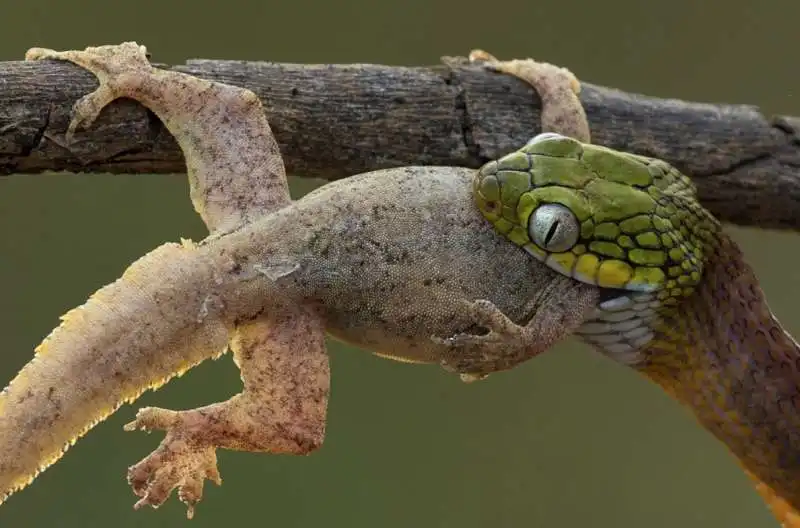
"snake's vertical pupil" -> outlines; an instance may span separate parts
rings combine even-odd
[[[549,246],[552,240],[558,229],[559,225],[559,222],[556,218],[551,225],[545,237],[544,242],[545,246]]]

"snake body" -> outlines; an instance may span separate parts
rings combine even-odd
[[[483,215],[500,233],[551,268],[601,289],[601,300],[593,316],[583,324],[578,334],[605,354],[638,370],[692,410],[702,425],[727,446],[756,483],[757,488],[784,526],[800,526],[800,347],[771,312],[756,277],[735,242],[724,232],[718,220],[699,204],[692,181],[666,162],[582,142],[549,132],[536,137],[519,150],[482,166],[474,181],[474,197]]]

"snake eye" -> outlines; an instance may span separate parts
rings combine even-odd
[[[578,242],[580,227],[577,219],[570,209],[562,205],[556,204],[544,204],[536,209],[532,214],[529,220],[528,230],[531,240],[544,250],[551,252],[561,252],[568,251]]]

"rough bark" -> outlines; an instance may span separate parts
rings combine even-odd
[[[446,59],[442,65],[426,67],[397,67],[378,65],[306,65],[260,62],[197,60],[169,68],[249,88],[261,97],[291,173],[331,180],[364,171],[411,164],[474,166],[515,149],[538,132],[540,102],[532,89],[519,80],[464,64],[460,59]],[[586,108],[595,143],[665,159],[695,178],[703,203],[723,221],[766,228],[800,229],[800,117],[767,118],[753,106],[705,104],[647,97],[584,83],[581,98]],[[78,134],[72,144],[65,144],[64,135],[73,101],[97,87],[92,75],[70,64],[54,62],[34,63],[0,62],[0,174],[56,171],[128,173],[183,173],[182,157],[174,141],[155,117],[133,101],[119,101],[111,105],[90,129]]]

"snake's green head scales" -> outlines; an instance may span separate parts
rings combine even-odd
[[[558,134],[546,133],[537,136],[521,149],[483,166],[476,175],[474,193],[479,209],[500,233],[558,272],[599,287],[653,293],[662,305],[676,305],[682,297],[689,296],[701,278],[708,225],[707,216],[696,199],[694,186],[688,178],[663,161],[625,153],[581,142]]]

